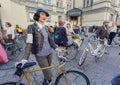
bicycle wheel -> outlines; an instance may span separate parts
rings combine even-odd
[[[0,84],[1,85],[16,85],[18,83],[16,82],[5,82],[7,83]],[[21,83],[20,83],[19,85],[26,85]]]
[[[90,85],[90,82],[87,76],[81,72],[72,70],[70,71],[66,71],[65,76],[63,73],[58,76],[55,82],[55,85]],[[70,82],[67,84],[66,81]],[[68,79],[68,80],[67,81],[67,79]]]
[[[9,60],[10,59],[11,60],[17,58],[18,57],[17,52],[16,46],[14,44],[12,45],[8,45],[5,49]]]
[[[101,58],[105,52],[105,48],[107,47],[102,47],[98,52],[96,56],[94,57],[98,58]]]
[[[77,48],[77,47],[73,45],[74,46],[70,46],[69,49],[68,47],[66,52],[67,56],[65,56],[71,59],[71,60],[76,58],[78,49]]]
[[[78,62],[79,66],[82,66],[84,63],[87,57],[87,52],[84,48],[83,54],[82,52],[82,55],[80,55],[79,64]]]

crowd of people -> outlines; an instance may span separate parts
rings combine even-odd
[[[21,27],[18,26],[20,25],[16,25],[16,27],[12,26],[13,25],[9,22],[6,22],[5,25],[5,29],[7,30],[1,30],[0,33],[0,53],[1,51],[0,56],[0,63],[7,63],[9,60],[7,56],[6,50],[5,49],[5,45],[9,43],[14,43],[14,40],[16,36],[17,35],[21,36],[23,31]]]
[[[51,65],[52,59],[52,49],[53,49],[59,52],[62,52],[62,49],[60,48],[66,48],[66,46],[72,44],[73,42],[72,35],[74,35],[77,33],[73,29],[70,22],[66,22],[62,20],[58,22],[58,26],[52,27],[54,26],[46,26],[45,23],[46,20],[49,15],[49,14],[46,9],[41,8],[37,8],[33,18],[35,23],[28,25],[27,31],[26,44],[24,56],[24,59],[29,59],[30,53],[32,52],[35,56],[37,62],[40,67],[46,67]],[[96,31],[97,38],[103,39],[105,41],[101,41],[101,46],[98,47],[101,47],[107,42],[108,42],[108,45],[111,45],[112,41],[115,36],[117,28],[115,22],[113,22],[111,27],[108,27],[109,22],[108,21],[104,21],[102,26],[96,29],[94,25],[93,28],[95,33]],[[5,25],[7,29],[6,34],[4,38],[4,39],[6,42],[10,42],[14,40],[15,36],[15,30],[12,26],[11,23],[7,22],[6,21]],[[44,77],[43,84],[43,85],[47,85],[51,82],[52,78],[52,73],[50,69],[45,69],[47,70],[43,70]],[[23,33],[22,28],[17,25],[16,26],[16,32],[20,35]],[[75,28],[78,28],[79,30],[78,29],[77,34],[81,35],[83,30],[81,24]],[[88,36],[89,28],[87,25],[86,28],[84,30],[84,35],[87,36]],[[2,40],[2,36],[0,33],[0,43],[2,43],[3,39]],[[24,64],[24,62],[20,61],[22,62],[18,62],[17,64],[22,63]],[[95,51],[98,52],[99,50],[99,48]],[[112,84],[115,85],[120,85],[118,84]],[[8,62],[8,60],[6,59],[7,61],[5,62]],[[1,59],[0,61],[1,63]]]

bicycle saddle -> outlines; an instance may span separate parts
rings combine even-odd
[[[23,73],[24,71],[23,70],[29,67],[36,65],[36,62],[28,62],[24,64],[22,68],[22,63],[19,64],[15,67],[17,68],[14,74],[20,77]]]
[[[23,69],[24,70],[25,69],[33,66],[36,65],[36,62],[26,62],[23,66],[23,68],[21,63],[16,66],[17,69]]]

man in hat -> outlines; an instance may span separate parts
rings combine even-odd
[[[103,47],[107,45],[108,37],[109,39],[108,26],[109,22],[108,21],[104,21],[103,24],[103,26],[99,27],[96,31],[97,38],[101,39],[100,40],[100,44],[96,47],[99,47],[95,50],[94,54],[96,55],[100,50],[100,49],[105,48]]]

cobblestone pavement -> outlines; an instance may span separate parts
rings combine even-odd
[[[107,50],[110,53],[108,54],[104,54],[103,57],[98,60],[98,62],[95,62],[95,58],[92,56],[88,55],[88,56],[83,66],[79,67],[78,65],[78,61],[79,57],[80,56],[82,51],[79,52],[76,59],[73,60],[65,66],[67,67],[65,68],[70,69],[75,69],[81,71],[87,75],[91,83],[91,85],[111,85],[111,83],[110,82],[113,77],[120,73],[120,55],[117,54],[120,52],[120,47],[116,46],[112,47],[108,47]],[[17,78],[15,76],[14,78],[12,74],[13,74],[15,70],[13,67],[12,69],[6,70],[0,70],[0,84],[7,81],[13,81]],[[34,75],[34,78],[32,78],[32,81],[35,77],[35,81],[33,85],[43,85],[41,84],[43,77],[42,72],[35,72],[37,73],[31,74],[29,75]],[[31,54],[30,61],[35,61],[34,55],[33,57]],[[55,64],[57,60],[56,61],[56,57],[54,57],[53,62],[53,64]],[[55,72],[56,71],[52,69],[53,75]],[[83,48],[83,50],[85,45],[86,47],[86,43],[84,43]],[[37,65],[35,66],[33,67],[35,68],[39,66]],[[27,83],[25,82],[27,81],[23,80],[24,83]]]

